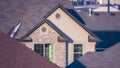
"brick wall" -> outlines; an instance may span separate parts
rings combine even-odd
[[[34,50],[34,44],[42,44],[49,43],[54,45],[55,50],[53,51],[55,51],[54,58],[55,56],[54,63],[61,67],[65,67],[66,65],[66,48],[64,47],[66,47],[64,42],[58,42],[58,36],[60,36],[55,30],[48,25],[49,24],[44,23],[41,27],[40,25],[40,28],[39,28],[33,32],[30,36],[32,39],[34,41],[29,43],[27,42],[22,43],[25,44],[25,45],[33,50]],[[46,31],[44,32],[42,32],[42,28],[45,27],[46,29]]]

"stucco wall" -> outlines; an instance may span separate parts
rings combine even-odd
[[[94,52],[96,48],[95,49],[96,42],[88,42],[87,44],[86,42],[85,49],[85,50],[83,54],[85,54],[87,52]]]
[[[47,43],[54,44],[54,47],[55,49],[54,50],[55,52],[54,59],[55,57],[54,62],[55,63],[61,67],[65,67],[66,65],[66,59],[65,61],[66,57],[66,48],[65,50],[66,46],[64,42],[58,42],[58,36],[60,36],[55,30],[46,23],[45,23],[41,26],[30,35],[30,37],[31,37],[33,41],[31,42],[21,42],[24,44],[28,47],[32,49],[33,51],[34,49],[34,44],[43,44]],[[42,28],[45,27],[47,29],[46,32],[42,32]]]
[[[53,22],[51,23],[53,23],[65,33],[67,34],[65,35],[67,35],[73,39],[73,40],[78,41],[87,42],[88,40],[88,33],[80,26],[69,16],[63,11],[62,12],[61,8],[58,8],[55,12],[48,17],[49,20]],[[56,18],[56,14],[60,13],[58,14],[60,14],[60,18]]]

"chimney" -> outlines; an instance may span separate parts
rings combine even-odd
[[[108,12],[110,12],[110,0],[108,0]]]

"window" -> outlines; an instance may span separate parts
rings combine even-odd
[[[38,53],[42,56],[51,61],[54,62],[54,45],[50,44],[34,44],[34,51]]]
[[[82,57],[82,44],[74,44],[74,60],[78,59],[81,55]]]

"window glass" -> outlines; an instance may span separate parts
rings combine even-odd
[[[49,45],[51,44],[45,44],[45,58],[50,59],[49,56]]]
[[[52,44],[34,44],[34,51],[38,53],[42,56],[51,61],[54,62],[54,45]]]
[[[78,59],[81,55],[82,57],[82,44],[74,44],[74,60]]]

